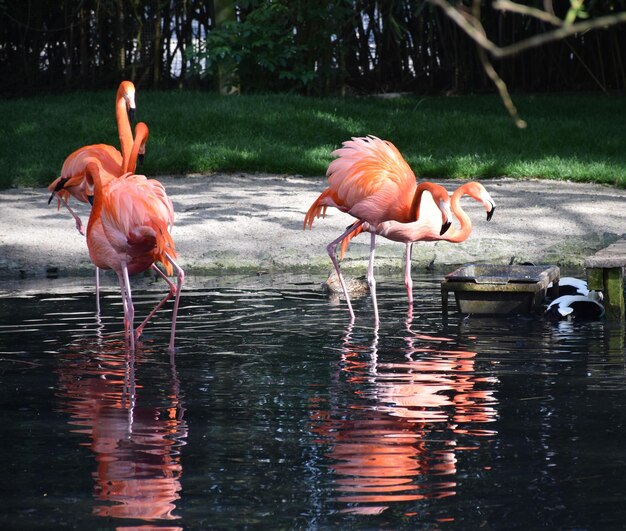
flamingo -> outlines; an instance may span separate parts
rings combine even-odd
[[[326,247],[338,276],[348,307],[352,322],[355,317],[346,286],[336,256],[336,247],[346,236],[366,222],[370,225],[371,241],[367,279],[374,307],[375,323],[380,323],[376,298],[376,285],[373,271],[376,233],[373,228],[383,222],[390,220],[406,223],[418,220],[420,202],[424,192],[429,191],[441,213],[442,223],[439,227],[443,233],[448,227],[449,196],[445,189],[431,183],[416,183],[415,175],[398,150],[391,142],[382,140],[374,136],[352,138],[331,154],[336,157],[327,169],[328,185],[305,214],[304,227],[311,228],[315,218],[324,216],[328,207],[334,207],[355,217],[357,221]]]
[[[145,153],[145,147],[149,134],[149,129],[143,121],[135,125],[135,136],[131,150],[125,149],[122,164],[119,166],[108,151],[95,149],[99,146],[86,146],[76,151],[65,160],[69,171],[76,176],[65,181],[60,177],[50,199],[56,194],[61,195],[68,187],[71,191],[72,195],[81,201],[92,203],[93,199],[93,189],[88,184],[85,168],[88,162],[95,157],[102,165],[101,179],[104,186],[110,180],[129,172],[134,172],[138,160],[142,159]],[[99,270],[96,266],[96,301],[97,311],[100,312],[99,299],[100,284],[99,277]],[[113,150],[112,146],[100,145]],[[69,206],[65,204],[71,213]]]
[[[116,96],[116,117],[121,148],[121,152],[114,147],[106,144],[97,144],[84,146],[71,153],[65,160],[63,164],[60,176],[47,187],[51,194],[49,201],[56,195],[58,199],[58,206],[64,205],[75,220],[76,227],[80,234],[84,234],[82,221],[69,205],[69,197],[72,196],[80,202],[86,203],[90,194],[85,176],[85,168],[88,160],[95,157],[100,161],[102,168],[106,171],[102,174],[117,177],[129,171],[134,173],[137,159],[131,160],[130,155],[133,144],[133,137],[130,123],[134,120],[135,104],[135,88],[133,83],[129,81],[122,81],[118,88]]]
[[[124,311],[125,332],[130,344],[130,349],[134,350],[136,342],[150,318],[175,294],[169,350],[174,351],[175,327],[181,292],[185,273],[175,260],[177,255],[170,231],[174,216],[173,206],[161,183],[153,179],[148,179],[144,176],[127,173],[119,178],[112,178],[101,165],[98,159],[94,158],[87,161],[85,171],[87,185],[94,189],[93,204],[87,228],[87,243],[90,257],[95,266],[101,269],[113,269],[117,274],[121,289]],[[168,283],[169,291],[138,327],[134,330],[134,311],[129,276],[152,269]],[[167,277],[175,271],[177,275],[176,285]],[[166,274],[155,263],[159,262],[164,266]]]
[[[440,230],[439,212],[434,202],[428,195],[424,195],[421,205],[421,213],[416,221],[408,223],[403,223],[391,220],[380,223],[374,227],[375,233],[393,241],[406,243],[405,266],[405,284],[410,305],[413,303],[411,268],[412,243],[419,241],[437,241],[441,240],[456,243],[464,242],[470,236],[473,226],[471,219],[460,206],[460,200],[465,194],[482,203],[487,213],[487,221],[490,221],[495,210],[495,203],[483,185],[475,181],[470,181],[457,188],[451,196],[450,205],[452,213],[461,225],[457,228],[451,226],[442,234]],[[350,240],[363,231],[372,231],[372,226],[365,222],[348,234],[342,242],[340,256],[343,257]]]

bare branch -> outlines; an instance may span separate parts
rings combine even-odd
[[[504,105],[515,124],[519,129],[523,129],[527,127],[527,122],[520,117],[517,109],[511,98],[507,85],[494,68],[484,48],[478,46],[478,55],[484,70],[488,77],[492,80],[498,91],[501,99]],[[476,31],[485,35],[485,30],[480,22],[481,0],[473,0],[472,9],[472,15]]]
[[[478,52],[479,58],[485,71],[496,87],[499,93],[501,100],[515,124],[519,129],[523,129],[527,127],[527,122],[520,117],[517,109],[508,91],[506,84],[498,74],[489,60],[487,54],[484,49],[478,47]]]
[[[540,46],[549,42],[564,39],[572,35],[585,32],[596,29],[605,29],[616,24],[626,23],[626,12],[622,12],[614,15],[609,15],[583,22],[561,27],[546,33],[534,36],[514,44],[501,48],[496,47],[492,54],[496,57],[500,58],[510,56],[534,47]]]
[[[486,50],[495,55],[495,51],[500,49],[488,39],[483,32],[476,29],[477,22],[472,16],[473,22],[471,22],[466,18],[464,14],[455,8],[445,0],[429,0],[432,4],[441,8],[451,20],[452,20],[478,44]]]
[[[553,14],[543,10],[515,3],[509,0],[495,0],[492,5],[494,9],[502,11],[507,11],[535,18],[543,21],[558,27],[563,26],[563,21]]]
[[[608,27],[626,22],[626,12],[617,13],[582,22],[560,27],[551,31],[537,35],[504,47],[498,47],[482,33],[476,29],[476,24],[469,21],[461,12],[444,0],[428,0],[433,4],[439,7],[472,39],[496,58],[502,58],[517,54],[528,49],[540,46],[553,41],[560,40],[575,34]]]

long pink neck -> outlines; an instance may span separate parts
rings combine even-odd
[[[407,221],[411,222],[415,221],[419,219],[420,211],[420,206],[423,193],[426,190],[420,184],[416,189],[415,194],[412,201],[410,212],[410,219]]]
[[[451,226],[441,238],[443,240],[455,243],[459,243],[465,241],[471,233],[473,226],[469,217],[460,206],[460,199],[464,194],[463,187],[459,187],[452,195],[450,204],[452,212],[459,222],[461,227],[457,228]]]
[[[118,90],[116,98],[116,115],[121,151],[124,158],[130,155],[133,143],[133,137],[125,99],[122,90]]]
[[[423,182],[416,186],[414,197],[411,204],[410,211],[410,219],[406,220],[409,222],[413,222],[418,220],[420,215],[420,208],[422,197],[424,192],[427,191],[432,195],[433,199],[435,199],[434,188],[433,184],[429,182]]]
[[[140,129],[138,133],[136,128],[136,135],[132,143],[131,149],[126,153],[124,153],[123,160],[122,169],[123,169],[122,173],[126,173],[128,172],[135,173],[139,151],[142,145],[145,141],[147,137],[147,131],[144,129]]]
[[[93,181],[94,193],[93,204],[91,210],[88,223],[87,234],[88,238],[95,222],[100,217],[102,208],[102,185],[100,177],[100,168],[96,162],[89,162],[86,166],[86,173],[89,179]]]

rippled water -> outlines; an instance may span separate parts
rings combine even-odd
[[[148,526],[177,529],[325,529],[345,527],[365,529],[438,528],[460,529],[621,528],[626,516],[626,377],[624,367],[624,328],[600,322],[549,323],[539,317],[467,318],[454,313],[442,321],[438,275],[415,277],[416,307],[410,316],[401,277],[379,277],[380,329],[374,330],[370,298],[355,300],[356,324],[349,327],[345,306],[326,299],[318,288],[322,277],[284,276],[190,278],[182,300],[175,356],[168,355],[169,312],[149,325],[134,357],[124,352],[121,303],[115,285],[105,288],[101,316],[96,318],[92,279],[52,280],[39,284],[0,285],[0,359],[2,408],[0,468],[3,472],[1,529],[114,528]],[[147,281],[135,291],[138,315],[145,314],[158,299],[161,285]]]

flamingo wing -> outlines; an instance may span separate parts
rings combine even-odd
[[[413,172],[397,149],[392,143],[373,136],[354,138],[343,143],[343,147],[334,151],[332,155],[336,157],[330,164],[327,172],[329,185],[334,197],[347,207],[350,213],[362,219],[366,219],[370,211],[376,214],[372,217],[385,217],[386,212],[398,210],[407,202],[411,203],[416,186],[416,179]],[[395,215],[390,213],[391,219]]]
[[[61,175],[47,187],[50,192],[58,194],[60,198],[67,199],[71,196],[82,202],[88,202],[88,197],[93,194],[93,187],[87,183],[85,169],[90,160],[97,159],[105,173],[103,173],[103,181],[107,181],[109,176],[119,175],[122,167],[122,154],[112,146],[104,144],[96,144],[81,147],[70,154],[65,160],[61,171]]]
[[[103,190],[103,203],[101,217],[104,231],[112,246],[117,252],[125,254],[137,262],[137,272],[141,269],[140,265],[148,262],[148,268],[153,262],[160,261],[165,267],[168,273],[172,275],[171,262],[166,258],[166,253],[175,259],[176,255],[174,242],[170,233],[174,218],[173,206],[161,183],[141,175],[126,174],[121,178],[112,180]],[[134,268],[129,265],[129,270],[132,274]]]
[[[327,171],[328,187],[317,199],[309,209],[305,217],[304,227],[311,227],[314,219],[325,215],[327,207],[332,206],[355,217],[375,224],[390,219],[401,221],[409,221],[410,207],[416,187],[416,179],[413,172],[393,143],[372,136],[354,138],[343,143],[343,147],[336,150],[331,154],[336,157],[330,164]]]

